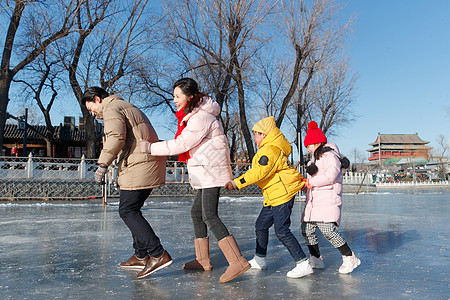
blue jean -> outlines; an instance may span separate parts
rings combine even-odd
[[[160,257],[163,253],[163,248],[158,237],[142,214],[141,209],[149,195],[152,189],[145,189],[141,190],[120,190],[119,215],[131,231],[133,239],[133,247],[137,256],[141,258],[148,254],[154,257]]]
[[[301,247],[298,241],[291,231],[290,228],[291,222],[290,218],[294,202],[294,197],[289,201],[277,206],[269,206],[263,207],[256,221],[255,227],[256,235],[256,256],[265,257],[267,253],[268,240],[269,236],[269,228],[273,225],[276,234],[281,243],[287,248],[293,258],[297,262],[303,260],[306,256]]]

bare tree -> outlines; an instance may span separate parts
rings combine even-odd
[[[320,127],[324,133],[330,135],[334,134],[333,129],[340,125],[347,124],[354,120],[350,109],[354,99],[354,89],[357,76],[352,73],[347,61],[340,61],[331,65],[327,72],[318,72],[313,81],[311,88],[308,92],[309,99],[312,103],[308,108],[307,115],[309,120],[316,120]]]
[[[289,1],[280,1],[278,20],[283,20],[277,24],[279,31],[285,35],[278,35],[273,41],[279,48],[284,46],[285,51],[281,52],[279,65],[274,72],[267,72],[266,64],[259,64],[262,68],[264,77],[269,85],[269,91],[271,91],[271,84],[278,81],[277,74],[284,84],[277,86],[277,92],[274,98],[269,95],[264,107],[268,108],[270,103],[270,112],[278,111],[276,118],[277,127],[281,126],[288,110],[292,111],[288,117],[289,121],[297,131],[296,137],[298,146],[300,145],[302,128],[305,128],[308,118],[304,116],[312,107],[310,98],[306,96],[307,90],[309,95],[315,94],[308,90],[311,83],[321,73],[327,73],[336,55],[340,53],[345,40],[351,29],[352,19],[342,23],[338,22],[341,5],[335,0],[320,0],[314,1],[293,0]],[[299,147],[300,164],[303,164],[303,149]]]
[[[255,64],[257,67],[255,73],[256,78],[254,80],[254,92],[261,100],[263,107],[264,116],[275,116],[280,110],[281,104],[279,100],[282,96],[280,95],[286,91],[285,84],[289,77],[290,77],[288,73],[290,70],[287,65],[278,59],[274,54],[269,52],[264,55],[257,54],[255,58]]]
[[[351,159],[349,160],[353,159],[353,161],[351,169],[354,172],[362,171],[363,170],[365,161],[367,157],[367,155],[356,148],[353,148],[352,151],[351,155],[347,158]]]
[[[26,79],[18,79],[13,81],[15,82],[24,84],[31,92],[31,94],[43,115],[46,125],[46,133],[41,137],[47,142],[46,153],[47,157],[52,157],[53,155],[54,136],[55,130],[52,124],[50,111],[58,94],[57,90],[60,88],[60,75],[63,70],[60,65],[58,66],[59,61],[55,60],[48,62],[47,59],[46,51],[45,49],[43,55],[41,56],[28,66],[24,78]]]
[[[339,6],[336,0],[301,1],[274,1],[270,2],[251,0],[232,1],[228,0],[193,0],[191,1],[163,1],[165,21],[163,29],[166,48],[173,53],[164,63],[172,76],[164,75],[162,71],[154,78],[145,77],[146,86],[157,94],[159,99],[153,99],[149,106],[158,107],[166,105],[173,111],[171,104],[171,83],[178,77],[187,75],[196,79],[212,93],[222,108],[221,120],[227,134],[233,127],[232,144],[243,140],[249,157],[253,157],[255,151],[248,123],[250,111],[246,108],[248,99],[252,99],[252,108],[258,105],[252,96],[256,94],[265,99],[264,110],[267,114],[274,114],[279,111],[276,124],[280,126],[290,106],[295,104],[298,122],[293,124],[300,131],[306,119],[302,114],[311,106],[304,96],[308,86],[317,72],[328,72],[326,66],[330,66],[336,54],[342,50],[343,41],[349,32],[351,21],[339,23]],[[285,51],[272,51],[276,49],[286,49],[286,45],[290,46],[291,55]],[[240,119],[236,122],[232,117],[236,111]],[[255,74],[258,74],[266,80],[257,79]],[[240,125],[237,132],[235,125]]]
[[[437,149],[438,152],[436,157],[439,163],[438,172],[440,178],[443,178],[448,179],[448,174],[446,166],[449,162],[448,155],[450,145],[448,144],[448,140],[446,139],[444,135],[439,135],[437,141],[439,148],[440,149]]]
[[[283,29],[290,41],[295,54],[295,60],[293,67],[291,83],[288,92],[283,100],[280,112],[277,119],[277,126],[281,126],[287,108],[299,84],[301,89],[305,90],[316,69],[320,68],[320,64],[326,62],[331,59],[336,50],[340,48],[343,39],[348,33],[350,22],[342,24],[337,23],[340,7],[335,0],[319,0],[310,2],[305,0],[292,0],[290,1],[282,2],[281,16],[284,17]],[[303,82],[300,81],[302,72],[304,73]]]
[[[86,151],[86,156],[91,158],[96,156],[95,146],[99,139],[94,122],[94,118],[81,103],[82,95],[82,89],[92,85],[98,85],[107,90],[114,93],[127,92],[132,95],[135,89],[131,83],[134,75],[138,73],[143,64],[144,58],[151,44],[147,38],[151,26],[148,11],[147,0],[133,0],[129,1],[111,0],[98,0],[84,3],[77,14],[77,31],[78,37],[69,43],[58,45],[59,56],[64,61],[69,74],[69,82],[81,109],[85,123]],[[64,51],[68,48],[69,52]]]
[[[60,0],[42,3],[40,1],[24,0],[17,0],[13,1],[2,1],[0,12],[8,15],[9,19],[8,29],[5,33],[5,42],[2,55],[0,69],[0,147],[3,148],[3,143],[4,127],[7,116],[7,109],[9,101],[9,94],[12,81],[16,74],[38,57],[47,47],[56,41],[65,37],[69,34],[73,24],[75,14],[78,9],[78,5],[81,0]],[[11,63],[17,61],[16,66],[11,66]],[[21,37],[20,41],[16,41],[16,37]],[[55,11],[60,12],[55,15]]]
[[[238,106],[240,130],[245,140],[249,157],[254,156],[254,148],[247,122],[247,114],[245,106],[245,83],[246,77],[245,70],[250,62],[250,58],[261,48],[262,40],[255,35],[256,28],[275,7],[263,1],[249,0],[227,1],[221,0],[194,0],[192,1],[180,1],[175,3],[171,1],[164,1],[163,6],[167,16],[165,31],[168,44],[184,68],[180,73],[184,76],[188,73],[214,94],[216,100],[223,110],[221,120],[226,133],[232,125],[231,121],[234,105],[229,102],[231,93],[236,89],[238,98]]]

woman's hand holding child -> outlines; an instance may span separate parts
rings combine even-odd
[[[146,153],[152,154],[151,153],[151,145],[152,143],[146,140],[140,140],[140,148],[141,152]]]

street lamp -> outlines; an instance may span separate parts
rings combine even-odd
[[[28,110],[26,107],[25,111],[25,115],[21,116],[20,119],[22,121],[19,121],[19,129],[22,129],[22,126],[24,131],[23,136],[23,156],[26,157],[27,155],[27,134],[27,122]]]

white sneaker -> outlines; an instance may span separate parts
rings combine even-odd
[[[267,263],[264,257],[258,257],[259,263],[257,262],[255,256],[253,259],[249,261],[250,264],[252,269],[266,270],[268,268]]]
[[[339,273],[343,274],[347,274],[351,272],[357,267],[361,264],[361,263],[360,259],[356,257],[354,253],[352,251],[352,256],[343,256],[343,262],[340,268],[339,269]]]
[[[318,258],[314,256],[311,256],[309,260],[309,262],[312,268],[315,269],[324,269],[325,267],[322,256],[321,256]]]
[[[313,273],[313,270],[309,262],[309,260],[306,260],[300,263],[297,263],[296,267],[287,273],[287,277],[292,278],[299,278]]]

